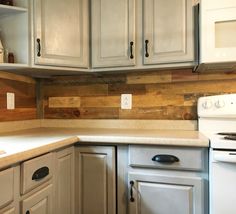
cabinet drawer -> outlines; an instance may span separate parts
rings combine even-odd
[[[188,170],[200,171],[200,170],[204,169],[204,149],[200,148],[189,148],[179,147],[147,146],[143,146],[129,145],[129,165],[133,167],[159,168],[173,169]]]
[[[0,197],[0,208],[4,206],[5,206],[13,201],[14,197],[14,170],[15,169],[11,168],[0,172],[0,192],[1,190]]]
[[[24,194],[27,192],[40,185],[51,178],[52,177],[53,165],[53,155],[54,154],[50,153],[24,162],[21,166],[21,174],[22,178],[21,183],[21,193]]]

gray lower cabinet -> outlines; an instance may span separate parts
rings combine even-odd
[[[178,177],[146,174],[129,174],[130,193],[129,198],[130,210],[129,214],[204,214],[202,201],[203,195],[203,181],[202,179],[183,177]]]
[[[185,147],[163,146],[133,145],[130,145],[128,155],[129,155],[128,178],[128,194],[129,214],[207,214],[208,212],[207,203],[208,199],[207,188],[208,175],[207,165],[208,161],[207,149],[201,148]]]
[[[116,174],[115,147],[109,146],[78,146],[75,148],[76,180],[75,184],[76,200],[75,198],[76,209],[75,214],[116,214]]]
[[[44,188],[22,201],[22,213],[27,214],[49,214],[53,213],[52,200],[52,184],[51,184]]]

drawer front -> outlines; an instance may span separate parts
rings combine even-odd
[[[24,162],[21,166],[21,174],[22,178],[21,183],[21,193],[24,194],[28,192],[34,188],[40,185],[51,178],[53,173],[53,155],[54,154],[50,153]]]
[[[1,208],[11,203],[14,199],[14,170],[15,169],[11,168],[0,172],[0,192],[1,190],[0,197],[0,208]]]
[[[195,148],[173,147],[150,146],[143,146],[129,145],[129,165],[133,167],[157,168],[169,169],[190,170],[199,171],[204,169],[204,149],[200,148]]]

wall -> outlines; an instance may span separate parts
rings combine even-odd
[[[162,119],[185,120],[193,120],[197,119],[197,99],[201,96],[236,92],[236,73],[193,74],[189,68],[184,70],[157,71],[147,72],[134,72],[126,74],[98,74],[82,75],[74,77],[58,77],[48,80],[44,80],[42,89],[44,117],[48,119]],[[129,93],[133,94],[133,110],[120,110],[120,94]]]
[[[0,122],[7,121],[16,121],[21,120],[36,119],[37,115],[36,104],[36,84],[35,80],[31,78],[13,74],[8,73],[0,71]],[[6,97],[6,93],[9,92],[15,93],[15,109],[13,110],[7,110]]]

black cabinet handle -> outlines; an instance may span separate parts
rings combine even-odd
[[[133,52],[133,48],[134,42],[132,40],[130,43],[130,59],[133,59],[134,57]]]
[[[45,178],[48,174],[49,176],[49,168],[45,166],[45,167],[40,168],[34,172],[32,176],[32,180],[36,180],[35,181]]]
[[[30,211],[28,210],[27,209],[26,214],[30,214]]]
[[[40,57],[41,55],[41,42],[39,38],[37,38],[36,42],[37,40],[37,56]]]
[[[175,156],[166,154],[158,154],[160,155],[155,155],[152,159],[152,161],[155,161],[161,163],[169,164],[177,162],[179,162],[179,158]]]
[[[133,195],[133,191],[134,181],[130,181],[130,202],[134,202],[135,201]]]
[[[148,48],[148,46],[149,40],[145,40],[145,57],[149,57]]]

